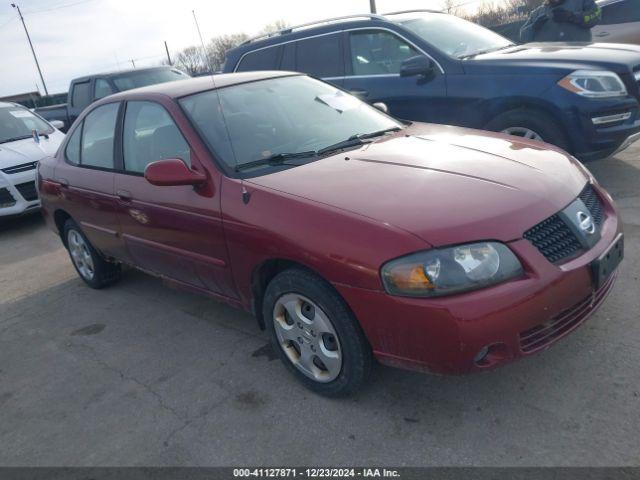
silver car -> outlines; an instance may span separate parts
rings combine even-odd
[[[19,104],[0,102],[0,217],[23,214],[38,209],[40,204],[35,183],[36,169],[38,161],[48,156],[53,156],[64,139],[64,135],[51,124]]]
[[[596,3],[602,8],[602,19],[599,25],[595,26],[592,30],[593,42],[625,43],[640,44],[640,0],[600,0]]]

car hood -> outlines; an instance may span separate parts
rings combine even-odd
[[[551,42],[547,43],[530,43],[480,55],[463,62],[466,70],[484,67],[537,67],[541,68],[571,70],[588,67],[606,68],[620,73],[628,73],[632,67],[640,65],[640,46],[623,44],[589,43],[562,43]]]
[[[399,133],[366,145],[359,149],[319,160],[305,165],[248,180],[248,182],[361,215],[381,224],[391,225],[417,236],[434,246],[489,239],[508,241],[520,238],[526,230],[565,207],[578,196],[588,178],[570,156],[549,145],[526,141],[516,141],[514,137],[449,126],[416,124]]]
[[[31,138],[0,144],[0,169],[31,162],[38,161],[46,157],[55,155],[58,148],[64,138],[64,134],[56,130],[54,133],[50,134],[48,139],[44,137],[40,137],[40,143],[37,143]]]

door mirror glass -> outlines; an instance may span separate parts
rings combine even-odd
[[[425,56],[421,55],[417,56],[411,57],[402,62],[400,69],[400,75],[403,77],[422,75],[422,76],[429,77],[433,75],[435,71],[435,65],[433,61]]]
[[[157,186],[178,186],[191,185],[196,186],[206,182],[206,175],[192,170],[180,159],[167,159],[150,163],[146,167],[144,173],[145,179],[150,183]]]

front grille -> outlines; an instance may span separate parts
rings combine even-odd
[[[583,190],[579,197],[587,207],[594,221],[598,228],[601,227],[604,217],[604,211],[602,202],[599,196],[596,192],[591,184],[587,184],[587,186]]]
[[[559,214],[554,214],[524,233],[524,238],[528,240],[552,263],[556,263],[574,256],[582,252],[583,248],[580,242],[573,232]],[[601,227],[604,220],[604,207],[601,199],[591,184],[587,184],[579,196],[589,211],[598,229]]]
[[[15,205],[16,201],[9,191],[5,188],[0,188],[0,208],[4,208],[9,207]]]
[[[21,173],[27,171],[32,170],[36,168],[38,162],[30,162],[23,164],[10,167],[9,167],[2,169],[3,172],[7,174],[12,174]]]
[[[573,256],[582,250],[582,246],[573,233],[561,218],[556,213],[524,233],[524,238],[530,241],[550,262],[555,263],[567,258]]]
[[[37,200],[38,197],[35,182],[31,181],[32,182],[21,183],[23,184],[14,185],[19,192],[24,198],[24,199],[28,201],[32,201]]]
[[[572,307],[561,312],[550,320],[542,324],[537,325],[519,334],[520,348],[523,353],[531,353],[541,349],[547,346],[555,340],[565,335],[578,326],[586,319],[588,315],[600,305],[613,284],[616,275],[612,275],[607,281],[594,295],[590,295]]]

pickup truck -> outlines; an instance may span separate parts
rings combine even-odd
[[[77,78],[71,81],[68,96],[68,103],[38,108],[33,111],[50,122],[61,121],[64,125],[59,130],[66,132],[83,110],[93,102],[111,94],[149,85],[191,78],[186,73],[169,66],[163,66],[141,69],[135,69],[110,73],[98,74]]]

